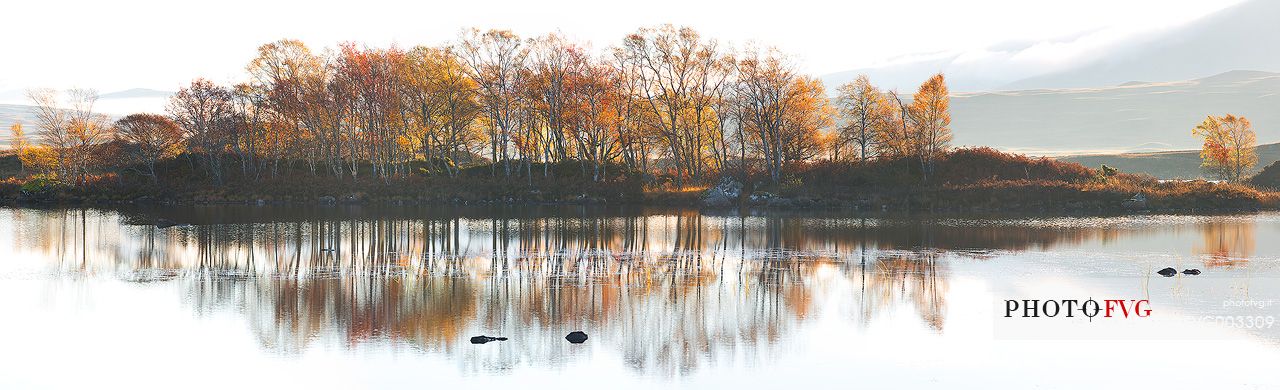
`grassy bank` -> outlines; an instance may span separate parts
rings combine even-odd
[[[953,151],[941,157],[930,167],[923,166],[915,159],[881,160],[861,164],[824,162],[791,166],[785,179],[775,185],[761,185],[749,190],[754,195],[743,199],[747,204],[770,206],[834,206],[873,210],[967,211],[1029,211],[1052,212],[1090,211],[1105,212],[1130,211],[1168,211],[1191,212],[1256,210],[1277,207],[1277,195],[1245,185],[1191,181],[1163,182],[1148,175],[1104,172],[1078,164],[1004,153],[987,148],[967,148]],[[1130,202],[1139,193],[1145,202]]]

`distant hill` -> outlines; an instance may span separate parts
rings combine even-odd
[[[1200,167],[1201,160],[1199,156],[1199,150],[1184,150],[1178,151],[1135,153],[1086,155],[1063,156],[1056,159],[1062,161],[1079,163],[1091,168],[1096,168],[1104,164],[1118,169],[1122,172],[1131,173],[1145,173],[1163,179],[1185,179],[1208,178]],[[1258,145],[1257,152],[1260,162],[1249,174],[1257,173],[1264,167],[1280,161],[1280,143]]]
[[[168,99],[174,92],[142,88],[134,88],[126,90],[102,94],[99,96],[100,100],[125,99],[152,98],[157,98]]]
[[[10,143],[10,136],[9,127],[15,123],[20,123],[24,126],[24,130],[28,137],[34,138],[39,136],[41,130],[36,126],[34,106],[19,104],[0,104],[0,147],[7,148]],[[116,119],[135,112],[148,112],[163,113],[163,103],[166,99],[155,97],[140,97],[136,98],[125,98],[105,99],[101,98],[95,106],[95,112],[102,113]]]
[[[1175,29],[1140,38],[1118,47],[1093,61],[1069,69],[1031,77],[1005,85],[1000,89],[1067,88],[1112,85],[1131,80],[1156,80],[1163,81],[1182,80],[1214,74],[1234,69],[1249,69],[1280,71],[1280,52],[1271,48],[1280,47],[1280,23],[1275,22],[1280,16],[1280,1],[1268,0],[1252,0],[1225,9]]]
[[[946,73],[949,88],[953,91],[984,91],[996,89],[1013,81],[1003,74],[985,69],[974,69],[970,67],[958,65],[954,63],[960,55],[953,53],[940,53],[904,60],[896,60],[887,65],[843,71],[819,76],[829,94],[833,95],[837,93],[839,86],[854,80],[860,75],[867,75],[874,85],[886,90],[897,90],[903,92],[914,91],[921,83],[934,74],[941,72]]]
[[[931,75],[938,72],[946,72],[951,90],[964,92],[1113,86],[1135,80],[1156,81],[1190,80],[1237,69],[1250,69],[1280,72],[1280,51],[1271,49],[1280,46],[1280,1],[1268,0],[1250,0],[1207,15],[1191,22],[1162,30],[1148,31],[1116,39],[1103,31],[1084,32],[1051,40],[1006,43],[977,50],[918,54],[890,60],[880,65],[828,74],[821,77],[830,93],[859,74],[867,74],[876,85],[905,91],[912,90]],[[1049,51],[1058,51],[1070,56],[1048,64],[1038,60]]]
[[[140,112],[163,113],[165,103],[174,92],[142,88],[135,88],[126,90],[100,94],[99,99],[95,106],[95,111],[117,118],[133,113]],[[39,130],[35,127],[34,108],[28,104],[24,91],[14,90],[0,92],[0,146],[9,146],[9,126],[15,123],[22,123],[28,135],[35,136]]]
[[[0,104],[0,146],[8,147],[10,139],[9,128],[13,123],[22,123],[26,132],[29,134],[35,133],[34,124],[34,116],[31,110],[32,106],[5,104]]]
[[[1201,79],[1173,82],[1130,82],[1113,87],[1031,90],[954,94],[951,101],[954,143],[958,145],[979,145],[1036,155],[1053,155],[1195,149],[1200,144],[1190,133],[1206,116],[1230,113],[1249,117],[1261,143],[1280,141],[1280,79],[1280,73],[1253,71],[1232,71]]]
[[[133,88],[124,90],[99,94],[99,98],[94,107],[95,111],[117,117],[122,117],[129,114],[141,112],[162,113],[169,97],[175,92],[143,88]],[[0,126],[7,130],[8,126],[17,121],[27,124],[32,124],[29,103],[25,90],[6,90],[0,92]]]

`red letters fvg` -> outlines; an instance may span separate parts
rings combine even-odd
[[[1078,314],[1091,319],[1100,315],[1104,318],[1115,318],[1148,317],[1151,313],[1149,300],[1104,299],[1101,304],[1097,299],[1090,298],[1086,300],[1068,299],[1039,299],[1005,300],[1005,318],[1011,318],[1017,316],[1024,318],[1055,317],[1061,316],[1071,318]]]

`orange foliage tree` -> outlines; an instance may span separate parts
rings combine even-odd
[[[1200,124],[1193,129],[1192,134],[1203,139],[1203,145],[1200,155],[1202,159],[1202,167],[1216,174],[1223,179],[1232,182],[1240,182],[1248,170],[1258,163],[1258,159],[1255,152],[1256,144],[1256,135],[1252,129],[1251,124],[1245,117],[1228,114],[1223,116],[1209,116]]]
[[[182,132],[178,125],[165,116],[156,114],[132,114],[115,122],[116,134],[119,139],[133,144],[132,154],[146,169],[146,173],[151,179],[153,183],[158,183],[158,177],[156,171],[156,164],[159,160],[177,155],[183,138]]]

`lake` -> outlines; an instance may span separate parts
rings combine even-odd
[[[1280,214],[1023,218],[921,218],[805,213],[716,214],[684,209],[548,207],[503,208],[196,206],[119,209],[0,209],[0,388],[523,388],[853,388],[949,387],[970,388],[1271,388],[1280,386],[1280,323]],[[1159,276],[1164,267],[1202,270],[1200,275]],[[570,344],[564,336],[580,329],[590,336],[584,344]],[[510,339],[475,345],[467,340],[479,334]],[[183,224],[163,229],[147,225],[159,217]]]

